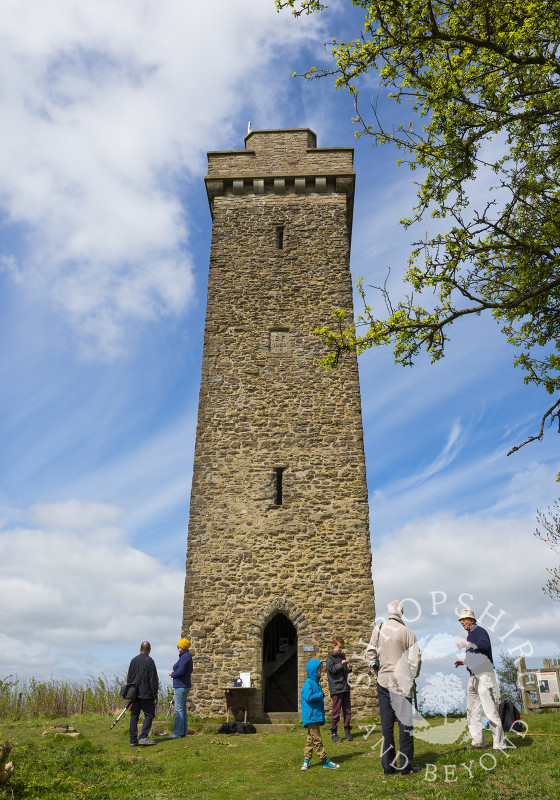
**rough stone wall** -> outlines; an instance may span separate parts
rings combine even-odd
[[[352,172],[353,148],[315,148],[316,137],[314,133],[306,128],[293,130],[255,131],[250,133],[245,137],[246,151],[235,151],[213,152],[208,154],[209,163],[208,176],[234,175],[241,177],[259,175],[281,175],[320,174],[320,171],[327,174]]]
[[[279,610],[297,627],[299,690],[306,676],[305,665],[310,656],[325,659],[333,633],[344,635],[348,654],[364,652],[359,639],[368,640],[375,615],[360,397],[356,358],[348,358],[338,371],[327,371],[317,366],[324,347],[313,331],[327,321],[335,305],[352,312],[352,289],[349,267],[348,186],[338,193],[335,181],[320,192],[311,186],[298,193],[288,184],[280,194],[270,185],[258,196],[249,189],[238,195],[224,187],[213,195],[213,226],[203,358],[188,537],[183,634],[191,638],[195,668],[189,703],[195,714],[208,717],[225,713],[223,688],[242,672],[251,672],[255,687],[251,717],[261,716],[262,637],[265,626]],[[247,146],[263,146],[256,156],[263,174],[271,166],[265,157],[282,138],[286,169],[308,145],[308,131],[276,131],[251,134]],[[374,699],[364,677],[352,694],[356,715],[372,713]],[[283,504],[276,504],[276,469],[283,469]],[[329,155],[313,154],[315,174],[324,174]],[[283,229],[282,248],[278,239],[278,227]],[[304,646],[314,646],[314,652],[304,652]],[[368,671],[358,665],[355,674]]]

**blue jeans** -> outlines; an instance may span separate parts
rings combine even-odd
[[[186,706],[187,696],[191,688],[174,688],[174,697],[175,717],[173,731],[173,736],[187,736],[187,711]]]

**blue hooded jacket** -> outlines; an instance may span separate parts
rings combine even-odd
[[[322,662],[318,659],[310,659],[307,663],[306,669],[308,677],[302,688],[301,693],[302,727],[304,727],[310,723],[318,723],[322,724],[325,722],[324,701],[324,693],[319,683],[320,678],[317,672],[318,668]]]

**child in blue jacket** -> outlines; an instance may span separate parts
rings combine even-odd
[[[302,688],[301,695],[302,726],[307,729],[307,735],[302,770],[307,772],[314,748],[317,755],[323,762],[323,768],[336,769],[340,766],[329,760],[321,739],[320,725],[325,723],[324,700],[324,693],[319,683],[322,669],[322,662],[317,659],[310,659],[307,663],[306,669],[308,677]]]

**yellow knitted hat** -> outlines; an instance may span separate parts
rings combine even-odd
[[[186,638],[181,638],[177,644],[177,646],[183,650],[188,650],[190,645],[190,641]]]

